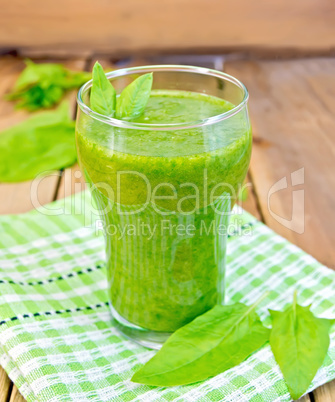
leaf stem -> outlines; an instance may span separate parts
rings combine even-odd
[[[264,299],[268,297],[271,292],[270,291],[266,291],[263,295],[258,298],[250,307],[249,311],[251,311],[255,309]]]
[[[293,294],[293,314],[294,326],[296,322],[296,313],[297,297],[297,290],[295,290]]]
[[[245,316],[249,314],[267,297],[269,296],[270,292],[271,291],[266,291],[263,295],[258,298],[248,309],[246,312]]]

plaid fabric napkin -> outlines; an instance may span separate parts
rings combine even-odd
[[[1,216],[0,221],[0,363],[28,401],[193,401],[290,401],[289,393],[268,344],[237,367],[206,381],[193,385],[164,388],[145,386],[130,382],[131,375],[155,353],[120,336],[113,327],[107,303],[103,237],[96,235],[94,228],[95,217],[89,194],[85,193],[48,205],[46,215],[37,211],[15,216]],[[305,305],[313,302],[313,311],[323,317],[335,317],[335,273],[320,264],[314,259],[273,232],[247,213],[233,216],[234,228],[229,237],[227,267],[227,302],[241,301],[251,305],[265,290],[272,290],[268,307],[280,310],[291,298],[295,288],[299,291],[298,301]],[[335,330],[333,330],[330,352],[309,390],[335,378]],[[268,311],[264,307],[259,309],[260,316],[269,323]]]

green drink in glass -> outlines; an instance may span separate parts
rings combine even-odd
[[[150,66],[117,70],[106,75],[119,92],[138,75],[153,72],[153,88],[144,113],[131,121],[119,120],[93,112],[89,106],[90,81],[79,92],[76,137],[79,161],[99,210],[105,233],[109,300],[115,324],[122,333],[148,347],[159,348],[171,333],[217,304],[224,303],[224,285],[227,230],[230,213],[247,172],[250,159],[252,139],[247,107],[248,94],[244,85],[234,78],[221,72],[197,67],[179,66]]]

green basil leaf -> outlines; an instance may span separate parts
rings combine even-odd
[[[139,77],[126,87],[122,92],[118,100],[117,105],[117,118],[131,120],[136,118],[140,116],[144,111],[150,96],[152,86],[153,78],[153,73],[149,73],[143,75]]]
[[[193,383],[221,373],[230,368],[239,364],[255,351],[264,345],[269,336],[269,330],[263,325],[254,309],[258,303],[250,307],[243,304],[239,303],[225,306],[217,305],[212,309],[178,330],[166,341],[161,350],[132,377],[132,381],[143,384],[161,386],[173,386]]]
[[[295,295],[293,304],[289,305],[283,312],[270,310],[272,318],[272,329],[270,335],[270,345],[276,360],[281,370],[291,395],[294,400],[299,398],[306,392],[316,373],[324,361],[330,344],[329,331],[334,320],[315,317],[310,310],[310,306],[304,307],[297,304]]]
[[[31,117],[25,121],[14,126],[0,133],[0,152],[1,156],[0,173],[0,182],[15,182],[33,179],[39,174],[49,170],[64,168],[73,164],[76,160],[76,153],[74,129],[75,123],[69,118],[69,107],[68,103],[63,103],[57,110],[48,112],[42,112]]]
[[[97,61],[93,68],[93,75],[92,73],[93,80],[90,97],[90,106],[92,110],[98,113],[109,116],[113,117],[115,113],[116,101],[116,93],[114,88],[106,76],[101,65]]]

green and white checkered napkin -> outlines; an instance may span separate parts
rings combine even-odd
[[[4,216],[0,218],[0,363],[28,401],[193,401],[290,401],[289,393],[268,344],[240,365],[206,381],[193,385],[163,388],[135,384],[130,381],[132,374],[155,353],[120,336],[113,327],[107,303],[103,236],[97,236],[91,222],[95,220],[91,211],[89,194],[85,193],[49,205],[47,216],[36,211],[16,216]],[[249,214],[235,216],[236,229],[229,238],[227,268],[227,301],[251,303],[267,290],[272,290],[269,303],[262,303],[273,309],[280,309],[291,299],[294,289],[299,290],[299,302],[305,305],[313,303],[313,312],[323,317],[335,317],[335,273],[320,264],[314,259],[273,232]],[[331,347],[324,363],[309,390],[335,378],[335,330],[333,329]],[[269,325],[269,316],[265,307],[258,310]],[[241,227],[247,230],[240,236]],[[90,212],[83,214],[84,207]]]

